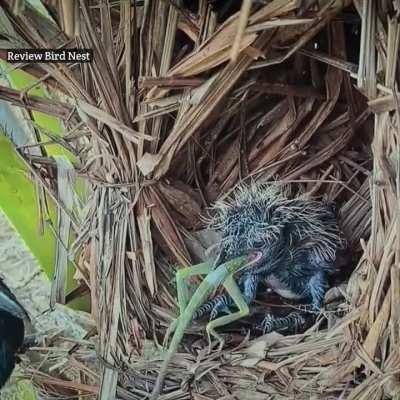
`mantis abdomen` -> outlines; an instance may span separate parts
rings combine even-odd
[[[182,339],[185,331],[193,319],[193,313],[197,308],[201,306],[213,289],[220,284],[223,279],[221,272],[217,269],[204,279],[190,300],[183,313],[179,317],[177,327],[174,333],[169,347],[157,378],[150,400],[156,400],[159,395],[162,388],[168,367],[172,358],[175,354]],[[206,279],[213,275],[215,276],[210,279]],[[220,278],[219,283],[217,277]],[[217,285],[213,285],[214,281]]]

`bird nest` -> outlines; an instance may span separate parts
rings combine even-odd
[[[282,181],[294,192],[313,198],[334,201],[340,210],[340,221],[349,246],[341,267],[342,277],[326,296],[326,306],[314,325],[303,333],[287,336],[274,333],[260,336],[253,331],[251,317],[222,330],[227,341],[223,350],[209,353],[202,323],[190,326],[169,369],[164,390],[164,399],[225,399],[336,398],[356,399],[393,397],[400,392],[399,372],[400,248],[399,205],[400,188],[398,70],[399,23],[397,1],[324,0],[219,1],[71,2],[76,12],[58,11],[50,0],[44,2],[67,34],[75,26],[71,39],[28,6],[17,16],[5,4],[1,17],[25,47],[80,47],[94,49],[93,63],[83,65],[33,64],[24,67],[48,87],[52,101],[0,86],[0,98],[31,110],[46,112],[63,119],[67,133],[56,142],[75,154],[74,171],[87,184],[89,195],[82,213],[71,223],[76,237],[73,247],[80,285],[73,294],[90,291],[91,313],[98,329],[70,346],[60,365],[58,340],[65,342],[65,338],[54,338],[32,358],[25,372],[47,398],[71,396],[130,399],[143,399],[152,390],[162,359],[160,344],[166,329],[178,312],[173,278],[176,265],[192,266],[204,257],[206,248],[215,241],[215,232],[206,230],[203,218],[214,201],[229,194],[238,183]],[[21,148],[20,152],[43,187],[57,199],[57,164],[44,154],[33,156]],[[296,306],[267,291],[258,298],[253,312],[276,311]]]

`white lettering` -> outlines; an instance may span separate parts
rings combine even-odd
[[[30,55],[33,55],[33,61],[41,61],[42,59],[42,54],[38,53],[34,53]]]

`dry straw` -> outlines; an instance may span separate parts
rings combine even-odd
[[[172,281],[174,263],[191,265],[201,244],[202,213],[218,198],[232,190],[237,183],[251,179],[266,182],[279,178],[307,196],[332,198],[340,206],[343,228],[352,249],[345,259],[346,291],[335,289],[323,317],[307,332],[294,336],[267,335],[254,340],[246,335],[252,319],[230,328],[228,344],[222,353],[207,354],[201,327],[193,324],[170,368],[163,399],[336,399],[367,400],[399,396],[400,228],[399,210],[400,182],[399,96],[398,91],[399,1],[371,0],[297,0],[245,1],[235,14],[216,14],[206,0],[192,2],[172,0],[137,1],[75,0],[79,11],[60,13],[55,1],[43,1],[60,24],[52,24],[27,6],[16,16],[12,14],[12,1],[0,1],[1,28],[0,37],[11,47],[21,43],[26,47],[84,47],[94,49],[94,63],[85,65],[38,64],[21,66],[45,83],[61,100],[45,100],[0,86],[0,98],[27,109],[48,112],[62,119],[66,127],[66,141],[77,156],[76,172],[90,183],[91,195],[82,217],[72,225],[77,237],[74,247],[76,262],[86,276],[92,300],[92,314],[98,328],[97,333],[69,346],[66,358],[58,337],[38,352],[25,372],[48,398],[71,396],[130,399],[143,399],[151,390],[161,361],[156,346],[177,309]],[[21,154],[46,192],[54,197],[55,163],[45,157],[28,157]],[[254,311],[289,307],[267,293]],[[88,340],[96,339],[99,358]],[[59,31],[58,25],[68,28],[68,37]]]

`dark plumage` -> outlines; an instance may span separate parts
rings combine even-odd
[[[16,354],[23,344],[25,333],[25,321],[30,320],[25,310],[2,280],[0,278],[0,389],[4,386],[14,369],[16,361]]]
[[[345,241],[338,225],[336,209],[333,204],[298,198],[290,199],[283,186],[272,184],[254,184],[249,186],[242,186],[235,193],[230,201],[218,201],[212,210],[214,214],[210,221],[210,226],[221,233],[220,250],[215,262],[216,266],[226,261],[255,249],[262,251],[263,257],[250,273],[240,278],[239,285],[250,305],[256,296],[258,283],[262,280],[277,293],[286,299],[305,300],[311,303],[313,309],[318,311],[322,307],[325,293],[328,288],[328,276],[334,272],[337,251],[345,247]],[[228,312],[232,302],[224,295],[219,295],[204,305],[194,317],[199,318],[208,312],[213,319],[221,312]],[[304,320],[303,316],[292,314],[286,318],[281,319],[274,324],[269,314],[261,324],[265,331],[281,329],[285,321],[295,324],[297,330]]]
[[[197,309],[193,316],[194,320],[198,319],[207,314],[209,314],[211,320],[216,318],[221,312],[230,313],[230,307],[234,305],[234,303],[231,296],[223,294],[215,297],[207,302]],[[246,273],[241,276],[238,283],[239,287],[247,302],[249,304],[254,300],[257,293],[257,289],[261,278],[261,274],[250,274]]]

